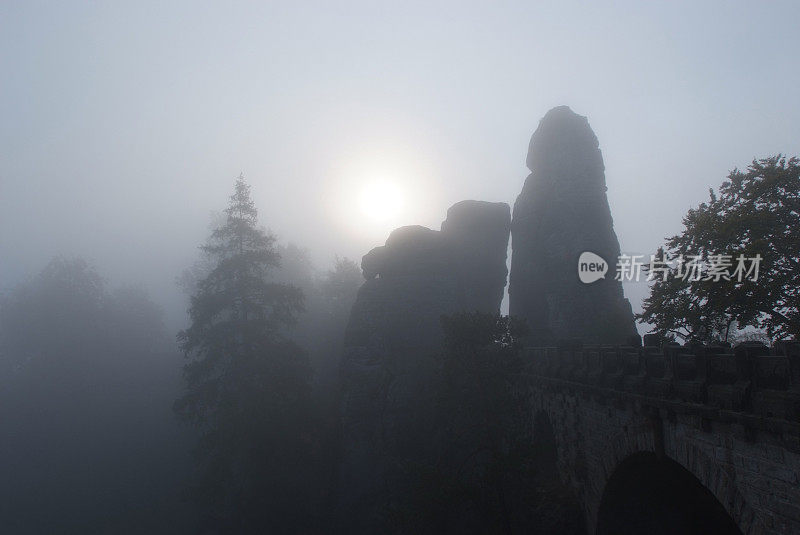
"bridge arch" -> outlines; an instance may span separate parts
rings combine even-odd
[[[618,465],[607,482],[599,505],[596,530],[596,535],[625,535],[630,534],[665,535],[678,533],[690,535],[742,535],[742,531],[724,506],[703,483],[681,464],[665,456],[659,456],[652,452],[640,452],[629,456]]]

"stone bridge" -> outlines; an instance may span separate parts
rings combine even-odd
[[[531,329],[527,342],[540,347],[571,336],[603,344],[631,343],[641,346],[631,306],[615,276],[584,284],[577,275],[581,254],[589,251],[608,261],[607,271],[614,273],[620,250],[606,193],[605,169],[597,138],[585,118],[562,106],[549,110],[531,138],[526,164],[531,171],[514,205],[512,218],[507,204],[465,201],[451,207],[439,231],[413,225],[395,230],[383,246],[374,249],[361,260],[365,281],[354,304],[345,337],[342,365],[340,510],[348,533],[380,533],[380,504],[386,500],[386,475],[394,469],[383,452],[392,444],[404,444],[402,421],[416,419],[409,407],[425,398],[437,365],[432,356],[442,348],[440,316],[465,311],[498,313],[506,281],[506,256],[510,229],[513,251],[508,289],[510,315],[526,320]],[[773,348],[754,343],[731,347],[653,346],[653,337],[640,347],[562,345],[526,349],[527,367],[523,385],[530,390],[534,411],[535,443],[542,481],[560,492],[562,481],[582,505],[589,534],[800,534],[800,342],[784,343]]]
[[[771,349],[759,343],[746,343],[733,349],[722,347],[698,347],[691,349],[674,344],[657,347],[590,347],[568,346],[526,349],[528,384],[536,416],[534,430],[544,469],[550,468],[583,504],[589,534],[656,533],[682,533],[800,534],[800,343],[780,344]]]

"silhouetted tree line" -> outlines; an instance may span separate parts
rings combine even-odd
[[[163,324],[160,310],[140,287],[112,288],[85,260],[57,257],[35,276],[3,295],[0,301],[0,517],[0,533],[131,533],[156,532],[167,522],[179,530],[191,523],[191,514],[180,499],[183,483],[192,468],[185,454],[194,437],[177,426],[166,408],[180,387],[179,359]]]
[[[362,276],[355,262],[338,258],[330,272],[317,274],[304,248],[278,244],[272,234],[260,227],[248,184],[239,176],[228,208],[216,223],[197,263],[179,278],[190,297],[189,325],[177,336],[184,366],[163,323],[161,311],[140,287],[112,288],[85,260],[56,257],[40,273],[0,297],[0,531],[14,533],[331,533],[336,513],[338,366],[344,328]],[[534,415],[521,379],[521,338],[526,328],[513,318],[467,312],[442,319],[444,339],[429,397],[413,410],[418,417],[404,420],[403,439],[386,453],[395,469],[387,476],[388,498],[381,513],[388,533],[580,533],[584,527],[577,505],[533,440]],[[746,172],[733,171],[719,192],[684,217],[685,231],[666,243],[671,254],[762,254],[762,280],[727,284],[673,278],[655,282],[640,318],[655,325],[657,332],[707,339],[722,336],[730,327],[763,329],[767,336],[797,336],[800,168],[797,159],[777,157],[754,162]],[[170,407],[190,426],[176,427]]]
[[[85,259],[56,257],[37,275],[0,295],[0,517],[0,533],[217,533],[324,531],[332,500],[335,446],[336,366],[349,310],[362,279],[358,266],[350,260],[337,258],[331,270],[318,274],[303,248],[275,244],[275,238],[254,226],[255,212],[243,181],[237,185],[238,200],[216,227],[200,261],[178,279],[191,296],[191,325],[180,335],[180,348],[192,356],[186,366],[164,325],[161,309],[138,287],[112,288]],[[198,425],[178,425],[172,405],[183,419]]]

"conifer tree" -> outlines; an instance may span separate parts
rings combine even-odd
[[[179,334],[179,342],[189,361],[184,370],[187,390],[174,406],[179,415],[199,426],[202,433],[198,453],[202,474],[193,495],[218,532],[285,532],[302,525],[308,515],[302,511],[308,503],[304,491],[313,477],[308,458],[313,435],[310,401],[310,372],[304,352],[286,336],[286,331],[302,308],[302,294],[298,288],[269,281],[269,273],[280,265],[274,236],[257,227],[257,211],[250,195],[250,188],[241,175],[237,179],[223,225],[214,230],[207,244],[201,248],[213,268],[196,286],[189,310],[191,325]]]

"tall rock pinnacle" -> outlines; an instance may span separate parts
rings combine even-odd
[[[531,171],[514,206],[512,225],[512,257],[509,288],[510,314],[525,318],[529,324],[532,344],[550,344],[562,339],[579,338],[588,343],[624,343],[636,334],[630,303],[624,298],[621,283],[614,279],[620,248],[615,232],[606,193],[604,165],[597,139],[586,118],[576,114],[565,105],[550,109],[531,138],[526,164]],[[588,251],[600,256],[609,264],[605,277],[587,285],[578,278],[578,260],[581,254]]]

